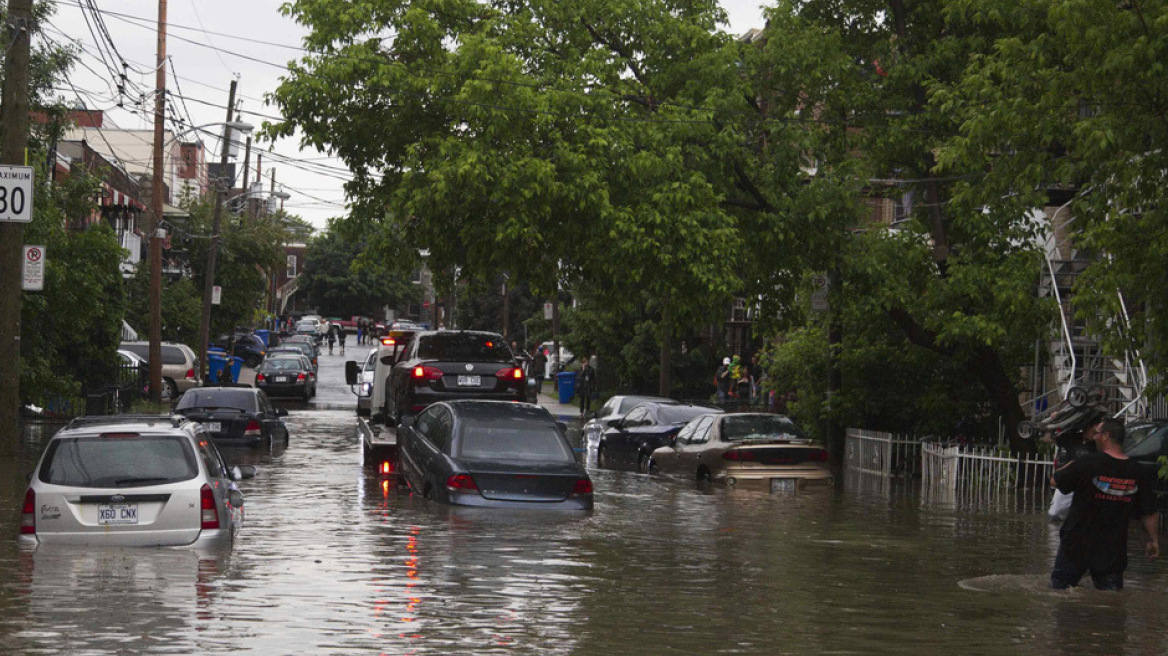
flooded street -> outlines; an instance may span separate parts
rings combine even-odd
[[[353,411],[327,408],[291,410],[291,445],[274,453],[224,453],[229,461],[259,464],[260,475],[239,485],[246,495],[246,523],[230,553],[195,553],[180,550],[18,549],[15,539],[25,477],[52,427],[31,432],[25,455],[0,464],[0,572],[0,651],[25,654],[193,653],[346,654],[558,653],[563,654],[849,653],[1162,654],[1168,651],[1168,580],[1163,566],[1133,555],[1125,593],[1113,594],[1084,590],[1053,594],[1045,585],[1058,537],[1042,516],[923,507],[914,490],[895,490],[885,498],[849,491],[791,496],[723,489],[703,490],[689,483],[593,469],[597,507],[592,515],[457,510],[424,501],[361,467]]]

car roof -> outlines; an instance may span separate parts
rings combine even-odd
[[[195,429],[192,424],[186,417],[171,415],[124,414],[120,415],[96,416],[85,416],[75,418],[53,437],[80,433],[139,432],[144,427],[149,427],[152,432],[180,432],[186,435]]]
[[[484,400],[462,399],[443,402],[457,415],[466,418],[503,420],[508,419],[526,419],[555,420],[546,408],[534,404],[495,400]]]

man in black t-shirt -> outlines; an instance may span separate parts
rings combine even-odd
[[[1145,552],[1150,559],[1159,556],[1158,522],[1152,473],[1123,453],[1124,425],[1117,419],[1105,419],[1087,430],[1087,438],[1095,443],[1098,452],[1077,458],[1054,474],[1058,489],[1065,494],[1075,493],[1070,510],[1060,532],[1060,544],[1050,581],[1051,588],[1063,589],[1077,585],[1083,574],[1089,571],[1096,589],[1121,590],[1123,586],[1123,573],[1127,565],[1127,539],[1130,520],[1138,516],[1148,537]]]

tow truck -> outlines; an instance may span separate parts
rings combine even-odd
[[[358,416],[358,437],[362,445],[363,462],[364,466],[375,466],[381,475],[390,475],[395,473],[398,451],[397,432],[391,414],[387,412],[386,403],[390,372],[393,365],[415,331],[411,330],[391,330],[378,339],[372,380],[364,383],[360,379],[361,364],[354,360],[347,361],[345,370],[346,382],[354,394],[367,396],[371,399],[369,417]]]

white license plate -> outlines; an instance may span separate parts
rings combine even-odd
[[[770,481],[770,492],[794,492],[796,488],[797,479],[793,478],[772,478]]]
[[[288,377],[284,376],[278,376],[274,377],[274,382],[279,383],[284,383],[288,382]]]
[[[98,506],[98,525],[123,525],[138,524],[138,504],[102,504]]]
[[[457,379],[458,386],[474,386],[476,387],[481,385],[481,376],[464,376],[460,375]]]
[[[209,422],[206,424],[208,432],[221,432],[222,426],[220,422]]]

